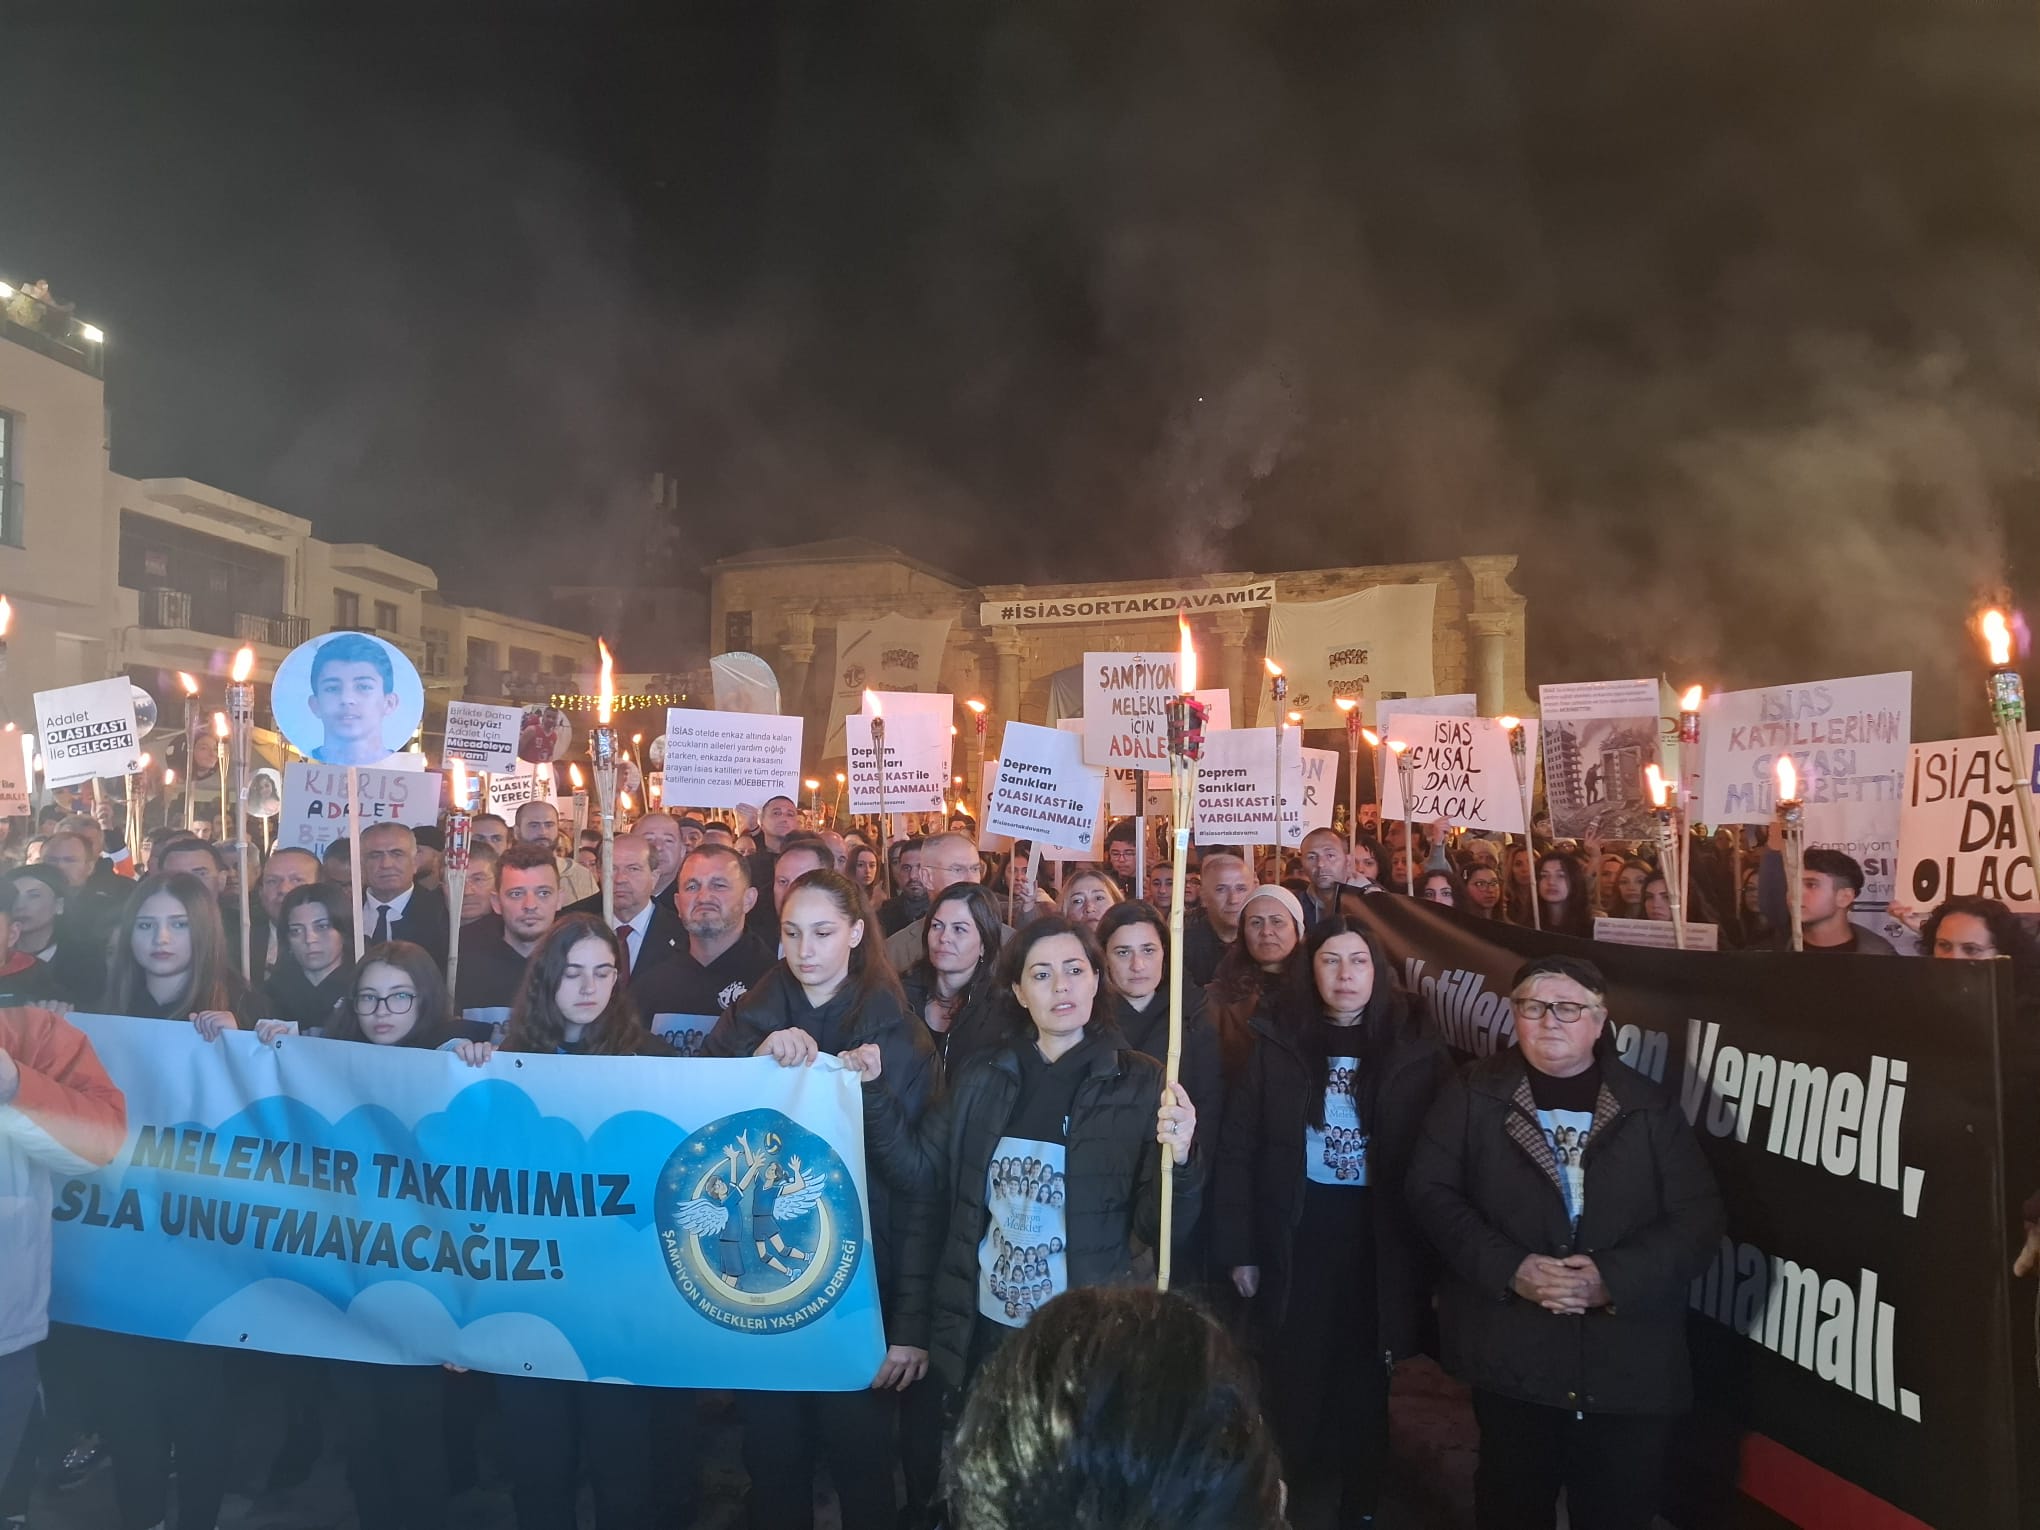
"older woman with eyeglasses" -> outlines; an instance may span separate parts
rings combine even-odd
[[[1608,1026],[1607,983],[1590,961],[1554,955],[1522,966],[1511,991],[1517,1046],[1477,1062],[1442,1088],[1420,1135],[1406,1180],[1411,1209],[1445,1265],[1439,1313],[1447,1367],[1471,1385],[1481,1441],[1475,1488],[1478,1527],[1552,1525],[1559,1491],[1566,1490],[1571,1523],[1585,1530],[1644,1530],[1652,1522],[1665,1446],[1692,1396],[1684,1325],[1688,1284],[1713,1258],[1726,1222],[1715,1180],[1676,1101],[1617,1057]]]

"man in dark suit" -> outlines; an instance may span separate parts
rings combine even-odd
[[[636,993],[641,976],[659,963],[670,959],[687,948],[687,932],[670,906],[655,899],[656,853],[654,846],[636,832],[617,835],[613,843],[613,861],[615,933],[624,948],[626,985]],[[564,912],[602,916],[602,901],[600,895],[570,905]]]
[[[362,865],[359,869],[363,895],[361,916],[369,945],[385,940],[402,940],[420,945],[443,970],[448,954],[449,918],[443,897],[416,890],[413,882],[417,860],[417,841],[411,828],[400,823],[378,822],[363,830],[360,836]]]

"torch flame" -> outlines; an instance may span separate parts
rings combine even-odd
[[[10,630],[12,617],[12,608],[11,603],[6,596],[0,594],[0,640],[5,640]]]
[[[1346,697],[1335,697],[1334,704],[1341,713],[1350,713],[1358,704],[1354,698]]]
[[[1407,741],[1399,740],[1389,740],[1387,746],[1392,753],[1399,758],[1405,753],[1410,746]]]
[[[569,778],[572,788],[577,791],[584,790],[584,779],[578,764],[569,762]]]
[[[177,774],[174,767],[166,766],[163,773],[163,783],[166,791],[174,785],[177,779]]]
[[[1702,685],[1694,684],[1683,695],[1680,702],[1681,710],[1689,713],[1699,711],[1704,693]]]
[[[187,698],[195,696],[200,689],[198,681],[191,675],[185,672],[178,672],[177,678]]]
[[[1508,733],[1512,734],[1518,730],[1522,725],[1521,719],[1513,715],[1504,714],[1496,718],[1497,723]]]
[[[1777,794],[1781,802],[1797,800],[1799,791],[1797,770],[1789,755],[1782,755],[1777,759],[1776,770]]]
[[[632,810],[632,800],[629,791],[623,791],[619,793],[620,805],[623,811],[627,813]]]
[[[1997,668],[2008,667],[2011,657],[2011,634],[2005,615],[1999,610],[1993,609],[1984,613],[1981,622],[1981,630],[1987,645],[1991,664]]]
[[[1363,739],[1370,748],[1379,748],[1382,742],[1379,734],[1372,728],[1363,727],[1361,731]]]
[[[983,699],[971,698],[965,701],[965,706],[975,714],[982,716],[987,710],[987,704]]]
[[[231,671],[232,683],[241,684],[246,683],[252,674],[256,656],[251,646],[243,646],[236,654]]]
[[[614,699],[613,668],[613,658],[604,640],[598,636],[598,648],[600,659],[600,670],[597,724],[607,727],[611,723]]]
[[[150,767],[152,760],[151,754],[145,751],[139,757],[136,768],[137,773],[146,772]]]
[[[1195,691],[1197,679],[1197,657],[1187,619],[1179,613],[1179,692],[1186,695]]]
[[[840,786],[846,783],[847,779],[845,772],[840,771],[835,773],[835,777]]]
[[[1659,767],[1654,761],[1645,765],[1645,775],[1654,809],[1662,809],[1667,806],[1668,786]]]
[[[810,791],[818,791],[820,783],[817,779],[804,779],[803,786]]]
[[[452,773],[452,806],[455,811],[466,811],[467,799],[464,761],[456,755],[451,761]]]
[[[1303,714],[1299,711],[1293,710],[1287,713],[1287,722],[1291,725],[1297,725],[1302,723],[1303,719]]]
[[[1268,674],[1272,678],[1280,678],[1283,674],[1283,669],[1270,658],[1264,656],[1264,665]]]
[[[226,713],[222,711],[216,711],[213,715],[213,730],[216,738],[223,741],[230,737],[230,729]]]
[[[882,705],[878,696],[868,688],[863,691],[863,708],[865,715],[875,718],[882,718]]]

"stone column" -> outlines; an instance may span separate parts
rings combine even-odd
[[[1476,612],[1467,616],[1467,625],[1472,637],[1472,660],[1470,679],[1475,686],[1481,715],[1491,717],[1506,712],[1506,641],[1513,625],[1513,617],[1510,613]]]
[[[1025,643],[1016,627],[994,628],[990,640],[995,659],[995,679],[993,709],[1002,740],[1005,723],[1017,719],[1021,693],[1020,667]]]
[[[1200,685],[1210,685],[1210,677],[1218,677],[1231,695],[1233,727],[1240,728],[1255,726],[1256,718],[1246,703],[1257,694],[1249,683],[1247,668],[1247,641],[1251,622],[1244,612],[1228,609],[1217,614],[1212,624],[1216,634],[1219,664],[1212,666],[1209,639],[1200,645]]]
[[[787,670],[781,704],[790,715],[806,716],[811,665],[815,654],[814,629],[814,611],[796,608],[787,612],[781,636],[780,655]]]

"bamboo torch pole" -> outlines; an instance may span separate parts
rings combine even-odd
[[[1186,908],[1186,886],[1197,761],[1201,757],[1206,710],[1195,698],[1196,656],[1187,622],[1179,616],[1180,647],[1178,680],[1179,694],[1167,704],[1168,748],[1172,795],[1173,870],[1170,915],[1169,1027],[1165,1074],[1167,1086],[1174,1086],[1179,1078],[1183,1032],[1183,943]],[[1157,1289],[1166,1291],[1170,1284],[1174,1235],[1173,1194],[1175,1165],[1173,1150],[1165,1147],[1161,1153],[1159,1246],[1157,1250]]]

